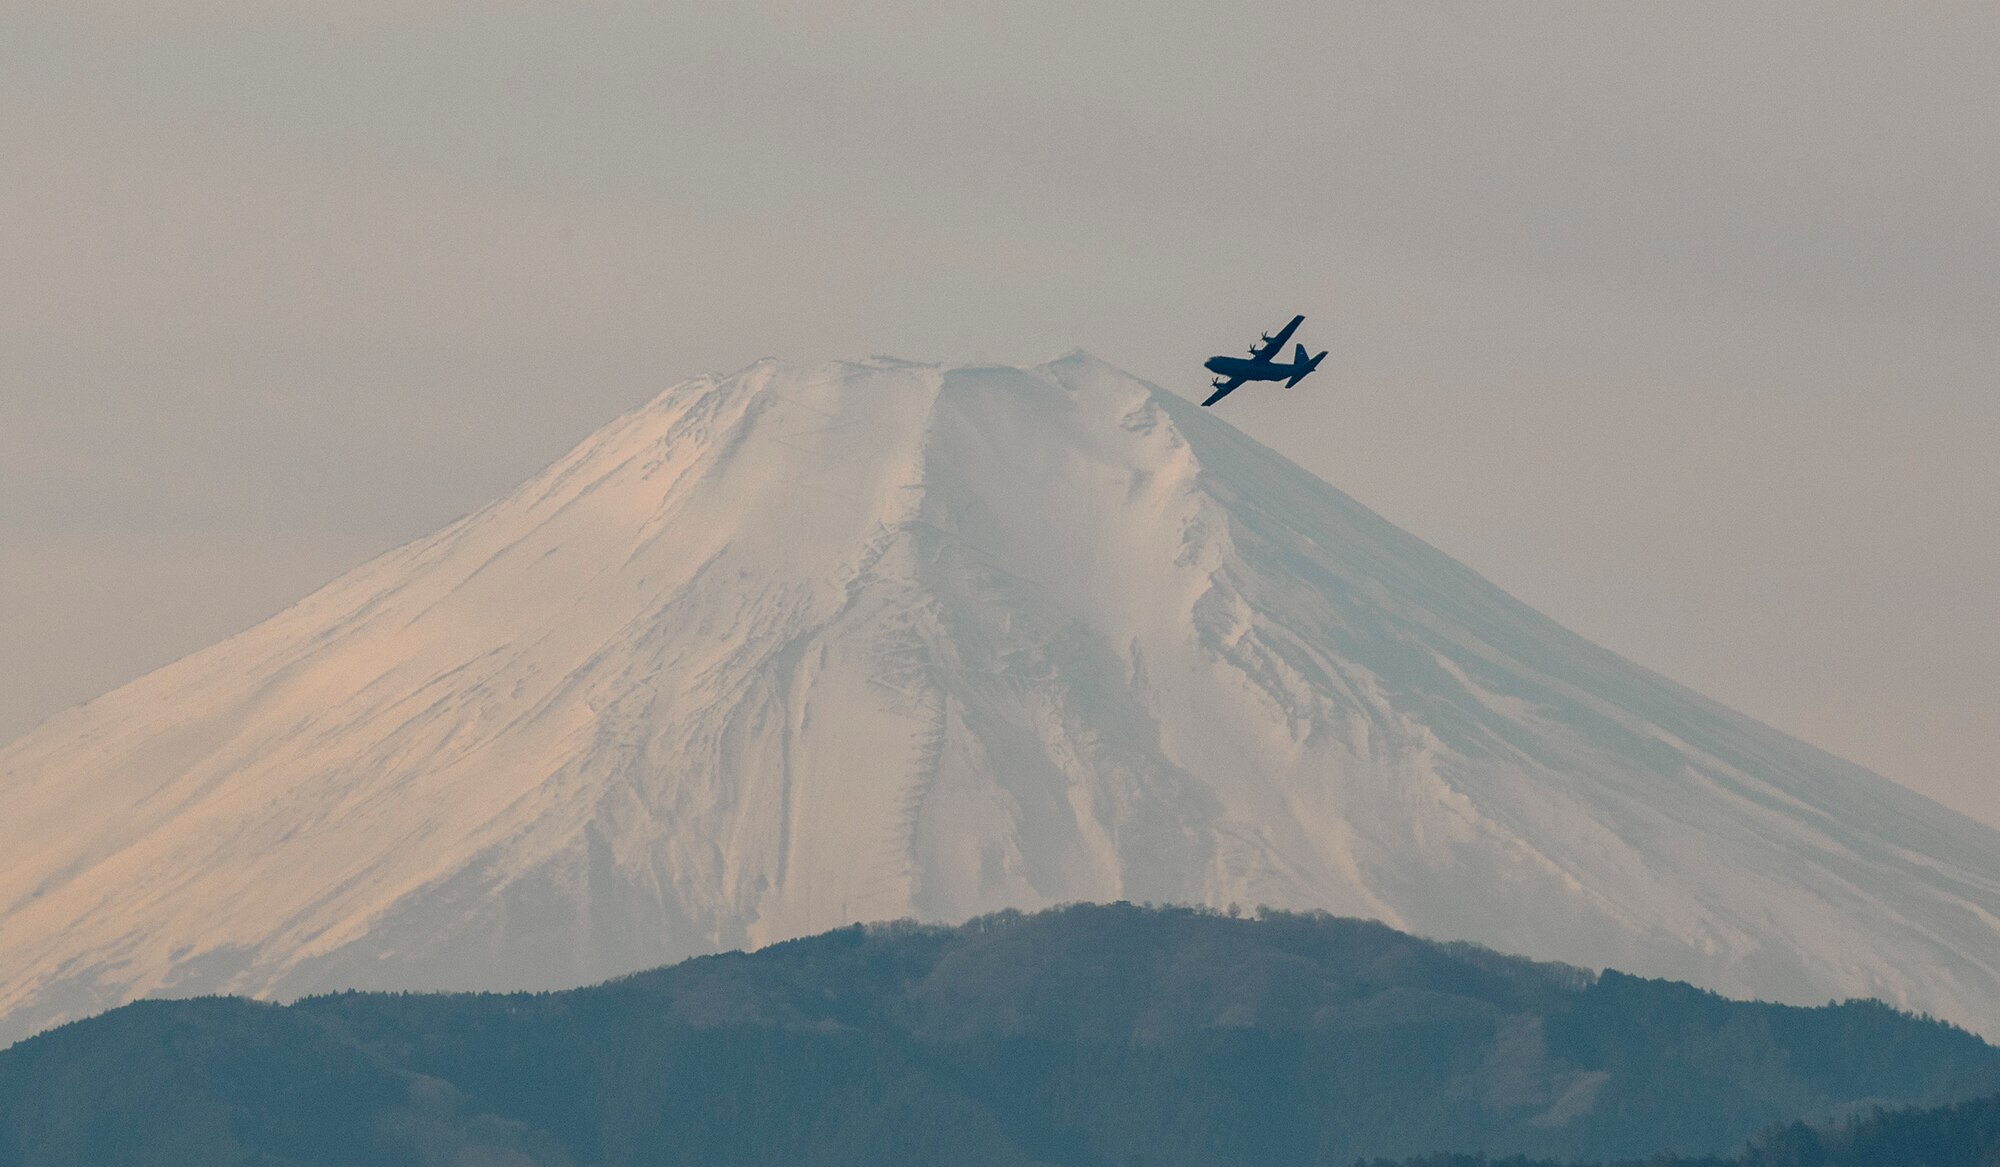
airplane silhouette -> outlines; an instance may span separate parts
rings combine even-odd
[[[1222,375],[1211,384],[1215,392],[1200,404],[1205,407],[1212,405],[1247,381],[1283,381],[1288,389],[1315,370],[1327,353],[1309,356],[1303,344],[1297,345],[1292,363],[1280,363],[1272,360],[1304,320],[1304,316],[1295,316],[1275,337],[1264,333],[1259,344],[1249,350],[1249,359],[1221,356],[1211,357],[1203,366],[1210,371]]]

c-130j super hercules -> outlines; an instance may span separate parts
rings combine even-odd
[[[1276,336],[1263,335],[1259,344],[1249,350],[1249,358],[1215,356],[1205,362],[1204,368],[1221,376],[1211,384],[1215,392],[1200,404],[1205,407],[1215,403],[1247,381],[1283,381],[1288,389],[1315,370],[1327,352],[1309,357],[1303,344],[1296,346],[1294,360],[1289,363],[1279,363],[1272,360],[1304,320],[1303,315],[1294,317]]]

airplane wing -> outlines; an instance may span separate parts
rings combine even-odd
[[[1204,407],[1210,406],[1226,396],[1244,383],[1244,377],[1232,377],[1226,382],[1218,381],[1213,384],[1215,392],[1200,404]]]
[[[1305,318],[1300,315],[1295,317],[1274,336],[1266,335],[1259,344],[1250,350],[1251,359],[1259,361],[1269,360],[1277,353],[1281,351]]]

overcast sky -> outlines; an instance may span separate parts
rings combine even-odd
[[[611,417],[680,378],[764,357],[1040,361],[1078,345],[1153,381],[1199,396],[1202,360],[1304,311],[1302,339],[1333,354],[1301,391],[1232,396],[1229,419],[1581,633],[1716,698],[2000,826],[2000,5],[1664,4],[779,3],[27,2],[0,3],[0,737],[265,617],[346,568],[490,499]]]

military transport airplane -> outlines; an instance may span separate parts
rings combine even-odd
[[[1211,384],[1215,392],[1200,404],[1205,407],[1215,403],[1247,381],[1285,381],[1285,388],[1290,388],[1315,370],[1327,352],[1310,357],[1302,344],[1297,346],[1292,363],[1277,363],[1273,359],[1303,321],[1304,316],[1296,316],[1275,337],[1264,333],[1259,344],[1249,350],[1249,359],[1221,356],[1212,357],[1203,365],[1207,370],[1222,375]]]

